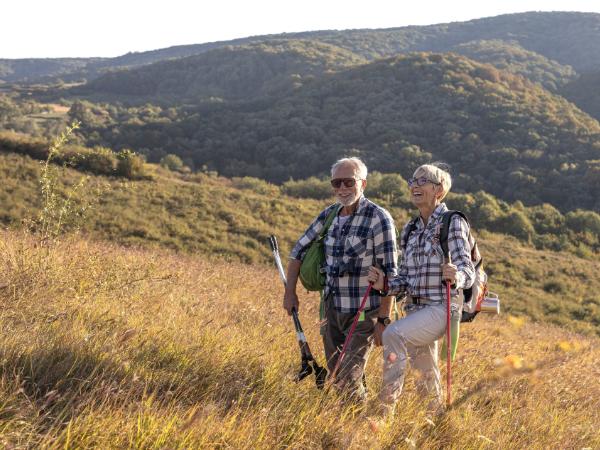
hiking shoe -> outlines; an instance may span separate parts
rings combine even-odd
[[[390,420],[394,418],[395,412],[395,404],[386,403],[382,402],[378,402],[374,410],[374,416],[384,420]]]
[[[425,417],[435,421],[444,414],[446,410],[444,402],[440,401],[437,399],[432,399],[428,404],[425,410]]]

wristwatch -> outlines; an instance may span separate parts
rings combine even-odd
[[[389,325],[391,323],[391,319],[388,317],[378,317],[377,320],[377,322],[384,325],[385,326]]]

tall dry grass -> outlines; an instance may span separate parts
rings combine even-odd
[[[420,448],[600,448],[599,340],[571,334],[559,328],[534,324],[517,317],[482,317],[464,327],[454,372],[454,407],[439,418],[428,421],[409,377],[394,421],[377,428],[368,419],[369,413],[343,406],[333,394],[325,395],[316,389],[311,378],[295,385],[292,378],[299,366],[299,354],[290,320],[280,307],[282,288],[274,268],[230,263],[207,256],[182,256],[164,251],[126,250],[110,244],[88,242],[77,237],[42,241],[19,231],[0,233],[0,445],[6,448]],[[315,297],[301,297],[301,317],[314,353],[321,356]],[[370,360],[367,380],[374,398],[381,375],[381,353],[378,349]]]

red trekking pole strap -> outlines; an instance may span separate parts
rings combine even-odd
[[[451,373],[451,289],[450,282],[446,281],[446,286],[447,308],[447,315],[446,319],[447,324],[446,337],[446,350],[447,372],[447,406],[450,406],[451,402],[451,382],[452,378]]]
[[[346,351],[356,327],[360,316],[366,304],[366,301],[369,296],[372,286],[370,282],[362,299],[359,309],[354,318],[353,322],[346,338],[343,345],[342,350],[337,360],[336,364],[332,373],[331,374],[331,383],[334,383],[339,369],[345,355]]]

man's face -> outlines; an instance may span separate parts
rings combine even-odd
[[[344,206],[350,206],[357,202],[361,195],[366,185],[366,180],[360,180],[356,168],[351,164],[342,164],[333,171],[332,178],[332,182],[340,185],[337,187],[333,186],[333,190],[337,200],[340,203]],[[350,180],[354,180],[353,186],[346,186],[353,183]]]

